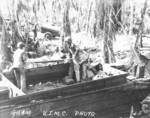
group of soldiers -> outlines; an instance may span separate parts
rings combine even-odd
[[[61,50],[64,54],[69,55],[70,61],[70,66],[68,74],[69,78],[73,78],[73,74],[75,73],[75,81],[78,82],[86,80],[89,76],[87,71],[89,68],[89,56],[85,51],[80,49],[79,47],[74,44],[73,43],[71,37],[66,37],[64,41],[64,48]],[[14,51],[13,60],[13,64],[11,68],[11,72],[12,70],[15,76],[17,85],[21,90],[25,92],[26,90],[26,82],[25,67],[25,62],[27,58],[25,45],[21,42],[20,41],[17,45],[17,48],[15,52]],[[91,77],[95,74],[93,69],[90,70],[94,73]]]
[[[86,81],[90,79],[90,80],[100,71],[98,70],[103,70],[102,63],[101,65],[100,60],[98,61],[93,62],[90,57],[88,53],[82,49],[78,46],[73,43],[71,37],[66,37],[64,41],[64,45],[63,48],[64,46],[63,52],[69,54],[69,58],[71,59],[70,64],[69,72],[68,74],[69,78],[73,78],[73,74],[75,73],[75,79],[76,77],[75,81],[77,82]]]

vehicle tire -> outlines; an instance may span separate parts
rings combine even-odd
[[[47,32],[44,34],[44,38],[46,38],[50,40],[54,37],[53,36],[51,32]]]

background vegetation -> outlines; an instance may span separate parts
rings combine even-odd
[[[1,6],[1,16],[5,25],[4,29],[6,30],[8,24],[12,31],[10,36],[6,33],[3,32],[3,37],[0,42],[1,42],[0,47],[1,54],[1,58],[5,55],[6,60],[10,60],[7,51],[8,46],[3,47],[6,42],[6,46],[9,43],[16,44],[16,42],[23,40],[23,35],[21,31],[22,26],[24,26],[26,30],[25,31],[26,33],[30,32],[31,28],[30,24],[35,24],[51,26],[51,25],[59,27],[61,34],[65,36],[70,35],[71,37],[71,33],[87,32],[92,40],[95,41],[100,40],[102,45],[101,45],[103,52],[104,61],[107,63],[111,62],[115,62],[113,47],[113,43],[116,39],[116,35],[121,34],[129,35],[133,35],[137,33],[139,25],[141,20],[141,16],[145,1],[139,0],[99,0],[63,0],[65,1],[59,0],[3,0]],[[150,13],[149,12],[149,2],[147,2],[147,6],[144,21],[144,32],[150,32],[149,26],[150,22],[149,17]]]

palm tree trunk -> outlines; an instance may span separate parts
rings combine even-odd
[[[133,61],[132,71],[134,76],[136,76],[136,78],[142,78],[144,77],[145,69],[148,69],[146,68],[145,68],[149,61],[146,57],[141,55],[139,49],[141,46],[142,48],[142,36],[144,24],[143,19],[144,21],[144,16],[146,11],[147,5],[147,0],[145,0],[145,2],[143,10],[141,14],[141,22],[139,26],[139,30],[137,35],[134,47],[132,51],[133,53],[131,56],[130,62],[131,61]]]
[[[92,2],[89,7],[88,14],[87,18],[88,16],[87,21],[87,25],[86,30],[88,33],[89,27],[90,18],[92,10],[93,2]]]
[[[63,18],[62,31],[64,37],[71,36],[71,31],[69,18],[69,14],[70,4],[69,0],[65,0],[64,3],[64,7]]]
[[[103,51],[104,61],[105,63],[109,63],[109,59],[110,61],[109,57],[108,44],[108,33],[107,35],[108,31],[108,22],[106,14],[107,16],[107,14],[106,12],[104,19],[104,32],[103,45]]]
[[[6,68],[7,64],[8,64],[12,61],[11,58],[12,60],[11,55],[11,51],[9,49],[10,39],[8,38],[10,38],[6,30],[5,22],[4,21],[2,17],[0,15],[0,70],[2,70]]]
[[[103,31],[104,30],[103,47],[103,50],[104,62],[107,63],[115,62],[115,56],[113,50],[113,41],[115,38],[115,33],[114,29],[115,30],[113,25],[114,21],[112,24],[113,19],[112,16],[113,16],[113,12],[111,7],[108,3],[104,3],[104,12],[103,16],[104,14],[104,18],[103,22],[104,20],[104,24],[103,29],[104,27]]]
[[[139,26],[138,33],[136,38],[135,47],[140,47],[138,46],[142,47],[142,36],[144,24],[144,18],[146,11],[147,5],[147,3],[148,5],[147,0],[145,0],[144,7],[141,14],[141,22]]]

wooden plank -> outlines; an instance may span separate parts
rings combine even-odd
[[[3,82],[3,85],[7,86],[10,90],[10,95],[8,96],[12,97],[21,96],[26,94],[24,93],[13,84],[2,74],[0,74],[1,79],[2,77],[1,85]]]
[[[13,103],[17,104],[22,103],[29,102],[29,100],[36,100],[49,98],[53,99],[51,98],[57,98],[57,96],[61,96],[66,97],[64,96],[70,95],[70,96],[76,93],[83,93],[89,91],[87,92],[91,91],[103,89],[105,88],[105,79],[102,79],[100,80],[90,81],[81,83],[77,83],[72,85],[68,85],[68,86],[55,89],[51,90],[43,91],[27,95],[23,97],[14,99],[13,102]],[[119,78],[121,76],[115,76],[115,78]],[[112,77],[109,77],[110,80],[111,79],[113,81]],[[107,81],[108,79],[108,78],[106,79]],[[124,76],[126,75],[121,75]]]
[[[96,112],[97,117],[98,116],[101,116],[103,118],[121,118],[119,117],[128,118],[130,115],[132,103],[128,103],[130,104],[124,104],[117,107],[110,108],[104,111],[98,112]]]
[[[60,65],[55,65],[49,66],[51,65],[48,66],[36,68],[31,69],[27,69],[27,72],[26,72],[28,76],[34,76],[32,75],[36,76],[34,75],[46,74],[51,73],[49,74],[55,73],[62,72],[66,73],[68,71],[69,65],[70,64],[58,64]]]
[[[17,99],[14,99],[12,103],[18,104],[23,103],[30,102],[28,101],[35,100],[45,99],[49,98],[53,99],[58,97],[59,96],[63,97],[68,95],[72,95],[78,93],[82,93],[87,91],[91,91],[100,89],[105,88],[105,82],[104,80],[106,79],[102,79],[102,80],[91,81],[83,83],[80,83],[76,84],[61,88],[57,88],[56,90],[45,91],[39,92],[29,95],[27,95]],[[115,78],[119,77],[121,76],[115,76]],[[112,79],[113,80],[111,76],[110,79]]]
[[[106,87],[115,86],[117,85],[126,83],[126,79],[125,76],[121,76],[117,77],[113,76],[115,77],[107,78],[105,80],[105,85]]]
[[[12,110],[13,111],[30,110],[32,111],[30,115],[31,118],[35,117],[38,118],[42,117],[43,113],[43,111],[61,111],[74,112],[75,110],[82,111],[91,111],[96,112],[96,114],[108,108],[116,107],[123,104],[132,102],[133,101],[137,99],[138,94],[140,94],[139,91],[128,91],[124,92],[121,90],[116,89],[115,91],[101,92],[94,92],[91,94],[84,95],[84,98],[82,95],[74,97],[70,97],[65,99],[60,99],[53,101],[45,101],[43,105],[43,102],[39,103],[35,103],[28,105],[30,106],[18,107],[16,105],[16,108],[3,110],[4,111],[0,111],[0,115],[2,113],[6,113],[6,115],[10,114],[11,117]],[[69,116],[65,118],[69,118],[71,116]],[[94,118],[99,118],[98,116]],[[130,98],[127,96],[131,96]],[[134,94],[134,98],[133,96]],[[16,118],[15,116],[14,118]]]
[[[27,95],[21,96],[14,98],[13,98],[10,100],[0,101],[0,105],[9,105],[13,104],[17,105],[25,103],[30,103],[30,101],[35,100],[40,101],[38,100],[43,100],[51,98],[49,99],[54,100],[52,99],[56,100],[60,98],[58,97],[64,98],[66,97],[62,95],[65,94],[61,92],[60,89],[63,90],[61,89],[66,90],[64,89],[68,90],[65,88],[70,88],[68,87],[64,88],[66,87],[62,88],[59,88],[55,90],[54,90],[39,92]],[[115,91],[121,89],[119,88],[124,89],[124,87],[129,86],[131,85],[122,85],[120,86],[113,87],[109,88],[106,88],[95,91],[90,91],[82,93],[79,93],[74,95],[70,94],[69,96],[73,96],[71,97],[77,96],[81,96],[81,94],[85,95],[86,94],[92,94],[93,92],[96,93],[100,92],[100,91],[105,93],[106,92],[111,91]]]
[[[120,93],[125,94],[125,93],[119,90],[116,90],[115,93],[113,92],[115,91],[110,90],[112,91],[108,90],[105,91],[99,91],[95,92],[97,91],[91,93],[83,94],[79,94],[78,92],[78,95],[72,96],[69,97],[69,95],[67,98],[63,97],[61,97],[61,99],[56,98],[59,100],[55,100],[52,102],[56,104],[54,106],[59,106],[61,102],[66,102],[71,105],[76,105],[78,104],[72,104],[77,101],[78,98],[81,102],[81,100],[86,101],[88,101],[89,104],[91,102],[87,100],[89,100],[89,99],[93,101],[93,100],[96,101],[94,100],[99,100],[100,97],[101,100],[105,100],[106,98],[109,99],[109,97],[108,96],[111,96],[117,97],[116,95],[115,96],[113,95],[116,94],[117,93],[118,95]],[[51,102],[49,100],[47,101],[46,99],[45,103],[47,104],[47,102]],[[17,103],[11,102],[12,104],[16,104]],[[79,103],[78,106],[79,105],[83,104],[79,102]],[[91,99],[94,98],[96,99]],[[108,95],[107,97],[106,95],[107,95]],[[58,102],[58,105],[57,104]]]
[[[47,107],[49,110],[60,111],[65,111],[63,110],[70,112],[74,112],[75,110],[80,111],[91,111],[95,112],[95,110],[97,110],[99,111],[95,113],[97,113],[103,109],[107,109],[107,107],[112,107],[114,105],[114,101],[116,101],[119,99],[119,103],[118,101],[116,105],[123,101],[127,101],[126,100],[125,98],[124,100],[119,97],[121,96],[118,96],[118,99],[116,99],[114,100],[113,97],[108,96],[107,95],[107,99],[109,97],[109,101],[108,99],[104,101],[101,101],[101,98],[97,96],[94,97],[88,96],[88,98],[85,96],[84,98],[83,96],[81,100],[81,98],[77,99],[76,99],[72,101],[72,99],[69,100],[71,101],[68,100],[64,103],[60,103],[56,104],[55,102],[54,107],[52,104],[48,104],[51,106],[49,108]],[[41,115],[38,111],[37,113],[38,109],[37,107],[36,115],[33,115],[37,117]],[[97,98],[97,100],[96,102],[94,98]],[[43,108],[44,110],[44,105]],[[86,97],[87,99],[85,99]],[[115,98],[117,97],[114,97]],[[109,102],[110,101],[112,102]]]
[[[31,83],[31,84],[36,82],[37,80],[38,82],[38,79],[42,80],[47,79],[52,80],[56,78],[59,79],[57,78],[62,78],[68,74],[69,64],[70,63],[64,63],[66,64],[61,64],[50,66],[41,67],[28,69],[26,70],[27,82],[28,83],[32,82]],[[15,80],[13,72],[5,72],[4,74],[8,79],[12,81]]]
[[[0,83],[0,100],[4,100],[9,98],[9,91],[8,87],[7,87],[3,85],[4,83],[2,85],[0,81]]]
[[[57,62],[58,64],[63,62],[64,63],[68,62],[72,59],[71,58],[69,59],[64,59],[66,60],[62,59],[54,60],[42,61],[32,61],[34,60],[30,61],[31,60],[26,61],[26,63],[52,63]]]
[[[121,74],[121,76],[119,75],[113,77],[107,78],[100,80],[90,81],[76,84],[61,88],[58,88],[54,90],[40,92],[29,95],[26,95],[14,98],[10,100],[6,100],[2,102],[0,102],[0,116],[3,117],[12,118],[12,113],[22,113],[22,111],[27,111],[28,113],[32,112],[31,113],[29,117],[34,118],[34,117],[38,118],[43,117],[43,111],[46,110],[54,110],[63,111],[61,110],[69,111],[74,110],[72,111],[78,110],[82,111],[83,110],[90,110],[97,111],[97,114],[98,113],[103,110],[112,107],[116,107],[120,105],[134,101],[138,99],[141,99],[146,94],[141,94],[141,92],[149,92],[149,90],[145,89],[140,90],[132,89],[132,87],[127,87],[132,85],[134,84],[124,84],[107,88],[107,87],[112,85],[111,84],[114,80],[114,84],[116,82],[120,82],[119,78],[121,77],[125,78],[126,74]],[[22,117],[26,117],[24,116],[16,116],[13,118]],[[71,116],[65,116],[65,117],[66,118]],[[96,116],[96,118],[99,118],[99,116]],[[127,89],[124,88],[129,88]]]

